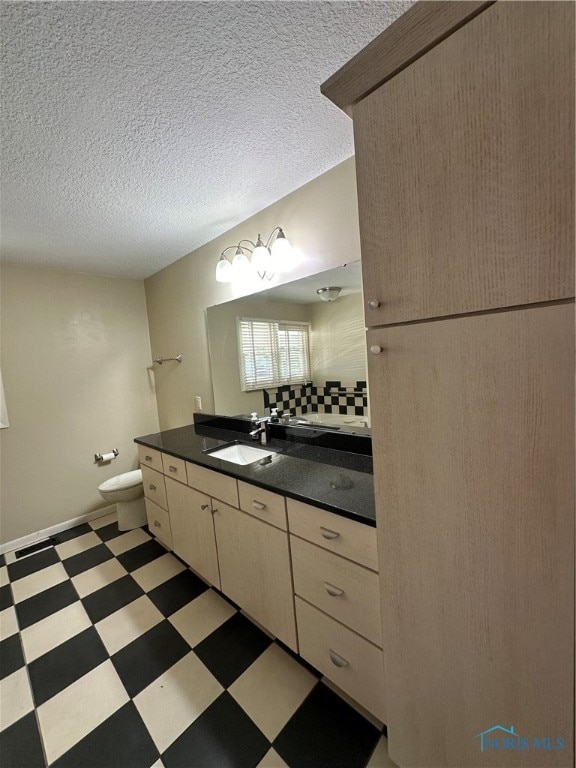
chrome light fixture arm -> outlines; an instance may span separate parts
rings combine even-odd
[[[262,280],[266,278],[270,281],[274,276],[276,271],[273,267],[273,249],[278,241],[283,241],[282,250],[284,257],[290,251],[290,245],[281,227],[277,226],[272,231],[267,239],[266,243],[263,242],[259,233],[256,243],[246,238],[240,240],[237,244],[226,247],[221,253],[216,268],[216,281],[221,282],[231,282],[234,276],[234,270],[239,271],[251,266]],[[231,262],[226,255],[231,250],[236,251]],[[242,244],[248,242],[251,247]],[[250,261],[246,253],[251,255]]]

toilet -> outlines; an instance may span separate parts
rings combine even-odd
[[[101,495],[107,502],[116,504],[119,530],[125,531],[146,525],[147,521],[143,490],[142,470],[138,469],[115,476],[103,482],[98,488]]]

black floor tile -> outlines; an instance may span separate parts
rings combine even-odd
[[[126,570],[130,572],[135,570],[163,555],[168,551],[155,541],[151,539],[150,541],[133,548],[117,556],[117,559]]]
[[[127,575],[83,598],[82,602],[92,622],[96,623],[144,594],[144,590],[140,587],[130,575]]]
[[[157,625],[112,656],[113,663],[129,695],[134,697],[189,652],[190,648],[188,644],[166,619]]]
[[[0,733],[0,752],[2,768],[45,768],[45,764],[35,713],[31,712]]]
[[[24,666],[25,663],[20,638],[20,634],[17,633],[0,642],[0,679],[2,679]]]
[[[274,748],[288,765],[300,768],[317,768],[322,764],[332,768],[364,768],[374,749],[380,734],[377,728],[323,684],[319,683],[312,691],[275,740],[273,744]]]
[[[9,584],[7,584],[0,588],[0,611],[13,605],[13,598],[11,588]]]
[[[173,577],[149,592],[148,596],[166,618],[190,602],[208,589],[208,586],[197,576],[189,570],[186,570]]]
[[[100,537],[103,542],[108,541],[121,535],[126,531],[119,531],[117,522],[115,522],[97,529],[94,532]]]
[[[162,754],[162,761],[166,768],[191,768],[195,766],[206,768],[253,768],[258,765],[270,747],[269,742],[244,711],[226,691]],[[329,766],[329,763],[319,762],[315,768],[321,765]]]
[[[97,632],[94,627],[90,627],[29,664],[28,668],[34,700],[37,707],[55,695],[109,658],[106,650]]]
[[[0,555],[0,567],[1,567],[6,565],[5,555],[1,554],[3,555]]]
[[[150,736],[133,702],[128,702],[61,757],[51,764],[51,768],[104,768],[144,768],[153,765],[159,757],[159,753]]]
[[[78,600],[78,595],[70,581],[65,581],[30,598],[15,605],[16,613],[21,631],[31,625],[71,604]]]
[[[54,534],[52,538],[56,539],[58,543],[62,543],[86,534],[92,532],[92,528],[87,524],[83,524],[73,528]]]
[[[286,645],[281,641],[276,638],[273,642],[280,647],[283,651],[289,655],[314,676],[318,679],[322,678],[322,674],[302,657],[297,653]]]
[[[272,642],[270,638],[245,617],[241,614],[237,613],[194,648],[195,652],[223,687],[227,688],[251,665]]]
[[[46,567],[61,561],[56,551],[52,546],[46,549],[10,564],[7,567],[10,580],[15,581],[38,571]]]
[[[113,555],[105,544],[100,544],[85,551],[77,554],[62,561],[65,569],[69,576],[73,577],[102,563],[113,558]]]

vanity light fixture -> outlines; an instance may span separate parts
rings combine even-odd
[[[321,300],[329,302],[333,301],[338,298],[342,289],[339,287],[325,287],[316,290]]]
[[[230,246],[224,249],[217,264],[215,277],[217,282],[231,282],[235,279],[255,272],[262,280],[266,279],[271,280],[276,274],[280,273],[286,269],[286,260],[291,251],[291,246],[281,227],[275,227],[265,244],[258,233],[256,244],[249,239],[241,239],[237,245]],[[226,253],[232,250],[236,250],[231,262],[227,257]],[[249,246],[242,245],[249,242]]]

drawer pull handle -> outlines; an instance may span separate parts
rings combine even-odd
[[[381,353],[383,348],[379,345],[373,345],[371,346],[370,347],[370,353],[374,355],[382,354]]]
[[[323,585],[326,591],[330,596],[339,597],[344,595],[344,590],[341,589],[330,584],[331,583],[324,582]]]
[[[151,462],[152,460],[152,456],[148,455],[146,455],[145,458],[146,461]]]
[[[178,471],[176,467],[172,465],[169,466],[169,471],[174,473]]]
[[[208,504],[202,504],[201,507],[202,510],[204,510],[208,509],[210,505]]]
[[[150,484],[149,487],[150,490],[152,491],[156,491],[157,489],[157,488],[154,484]]]
[[[349,666],[349,662],[338,654],[333,651],[334,650],[329,649],[329,653],[331,661],[336,667],[343,668]]]
[[[326,539],[330,540],[338,538],[340,535],[340,533],[327,528],[321,526],[320,529],[322,536]]]
[[[159,528],[161,527],[161,524],[158,522],[160,521],[154,520],[154,527]]]
[[[266,509],[267,504],[253,500],[252,505],[254,509],[258,510],[262,510]]]
[[[380,306],[380,302],[376,299],[372,299],[367,302],[370,309],[376,309]]]

